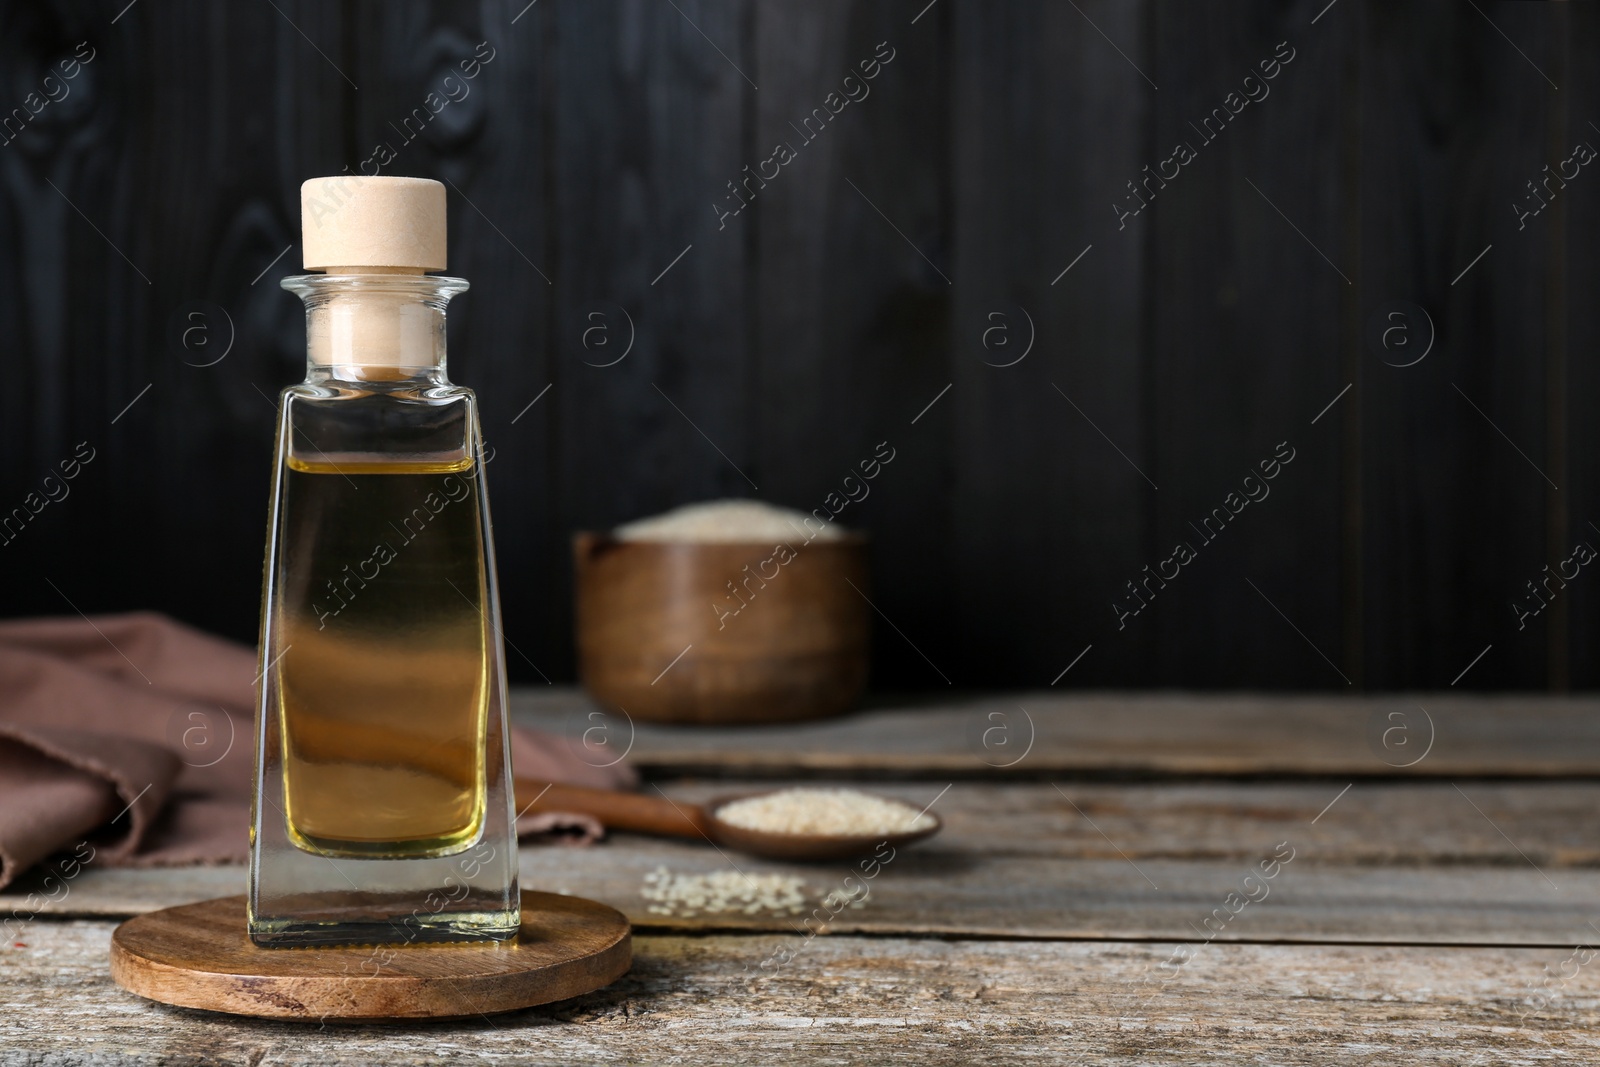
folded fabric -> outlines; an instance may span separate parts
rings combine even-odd
[[[0,888],[43,858],[92,839],[96,866],[163,866],[243,862],[247,858],[249,808],[253,786],[256,659],[254,651],[150,612],[118,615],[0,621]],[[635,782],[627,765],[592,766],[560,739],[515,726],[511,732],[512,763],[519,777],[607,788],[624,788]],[[520,818],[517,831],[584,844],[601,836],[603,828],[589,816],[547,813]]]

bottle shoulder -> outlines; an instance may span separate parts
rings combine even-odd
[[[365,383],[306,381],[282,391],[283,443],[291,463],[297,456],[396,456],[469,457],[476,454],[479,420],[475,394],[467,388],[444,383],[367,388]]]

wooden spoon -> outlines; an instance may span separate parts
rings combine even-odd
[[[896,847],[926,838],[943,828],[937,815],[928,813],[934,824],[923,829],[872,835],[831,835],[786,833],[754,830],[729,824],[717,818],[716,811],[725,804],[762,793],[717,798],[702,806],[643,794],[517,779],[514,783],[519,811],[563,811],[591,815],[609,829],[703,840],[767,859],[809,861],[848,859],[868,855],[885,844]]]

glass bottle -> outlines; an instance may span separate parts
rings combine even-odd
[[[479,416],[475,396],[446,377],[444,315],[449,298],[469,288],[465,280],[424,274],[444,267],[444,187],[415,178],[313,179],[302,188],[306,268],[328,271],[286,278],[282,287],[302,297],[308,315],[307,379],[281,393],[261,625],[256,789],[253,812],[248,933],[260,945],[506,940],[516,934],[520,911],[507,728],[505,675]]]

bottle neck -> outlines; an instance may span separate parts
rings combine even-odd
[[[311,274],[284,278],[282,287],[301,296],[307,311],[307,380],[332,378],[367,382],[446,381],[445,309],[451,297],[468,288],[468,282],[458,278],[396,273],[365,273],[357,274]]]

